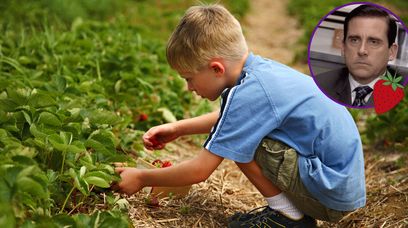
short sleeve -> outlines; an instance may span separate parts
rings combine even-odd
[[[279,125],[279,119],[273,103],[259,81],[256,77],[246,77],[242,83],[225,92],[223,99],[219,118],[217,122],[204,145],[205,148],[213,153],[228,159],[238,162],[246,163],[252,161],[254,156],[255,151],[262,139],[265,136]]]

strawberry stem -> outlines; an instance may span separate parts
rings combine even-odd
[[[403,88],[403,87],[399,82],[404,78],[401,76],[397,76],[396,73],[393,77],[389,71],[387,71],[385,75],[380,78],[386,81],[382,84],[386,86],[391,85],[392,88],[395,92],[398,87]]]

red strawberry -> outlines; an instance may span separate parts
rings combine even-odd
[[[172,163],[169,161],[164,161],[162,165],[162,169],[163,168],[172,166]]]
[[[159,168],[163,168],[171,166],[173,164],[169,161],[163,161],[159,159],[157,159],[153,161],[152,164],[157,167]]]
[[[387,71],[387,75],[383,77],[375,83],[374,88],[373,96],[374,102],[374,107],[377,114],[381,114],[387,112],[399,103],[403,99],[404,95],[403,86],[398,83],[402,80],[402,76],[396,77],[392,77]]]
[[[139,121],[146,121],[148,119],[148,115],[144,113],[141,113],[139,116]]]
[[[151,139],[150,137],[150,142],[154,145],[152,146],[156,146],[160,144],[158,140],[157,141],[156,137],[152,137]]]

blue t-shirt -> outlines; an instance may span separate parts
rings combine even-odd
[[[217,155],[243,164],[252,161],[256,150],[262,139],[266,137],[283,142],[296,150],[299,156],[298,162],[300,177],[309,192],[324,205],[329,208],[342,211],[349,211],[364,206],[366,201],[364,167],[364,162],[361,141],[358,130],[351,116],[346,108],[332,101],[325,96],[314,83],[313,79],[282,64],[256,56],[250,53],[245,64],[239,80],[235,86],[223,91],[220,115],[204,145],[206,149]]]

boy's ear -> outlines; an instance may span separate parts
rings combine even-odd
[[[223,64],[219,61],[211,61],[210,64],[211,71],[212,69],[216,75],[219,76],[225,73],[225,69],[224,64]]]

